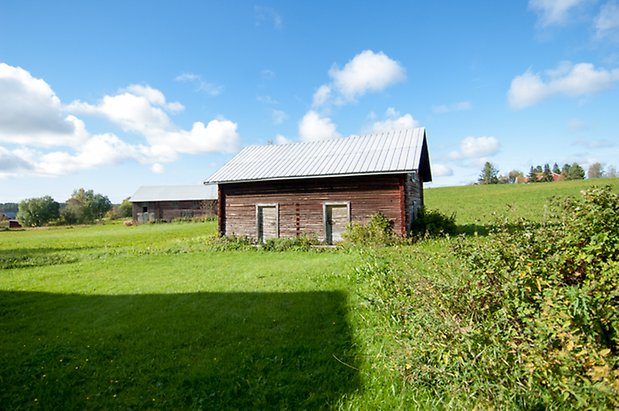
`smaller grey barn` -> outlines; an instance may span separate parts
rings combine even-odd
[[[155,221],[170,221],[176,219],[199,217],[215,217],[217,213],[217,185],[185,185],[181,186],[141,186],[130,198],[132,205],[132,216],[134,221],[141,223]]]

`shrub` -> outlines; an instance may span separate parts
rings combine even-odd
[[[393,231],[393,222],[386,217],[383,213],[379,212],[371,217],[367,224],[353,222],[349,223],[345,231],[342,236],[346,243],[355,246],[388,246],[396,243],[400,240]]]
[[[471,318],[483,324],[495,324],[485,332],[484,339],[503,342],[509,349],[503,354],[512,368],[511,373],[518,383],[532,391],[537,390],[544,395],[544,407],[559,403],[563,407],[585,407],[589,402],[612,408],[618,406],[619,384],[619,233],[619,196],[607,188],[586,190],[581,199],[554,200],[554,219],[542,228],[524,224],[521,231],[511,227],[501,230],[484,242],[460,242],[455,250],[465,257],[472,275],[450,300],[451,308],[461,316]],[[505,371],[497,367],[487,371],[489,378]]]
[[[313,246],[321,244],[315,236],[305,235],[300,235],[300,236],[289,238],[275,238],[269,239],[259,247],[266,251],[309,251]]]
[[[566,409],[613,409],[619,406],[619,195],[607,188],[587,190],[580,199],[553,200],[553,217],[542,226],[525,222],[500,226],[495,233],[483,238],[460,237],[448,241],[459,258],[457,263],[432,256],[432,264],[441,275],[417,271],[415,260],[428,257],[418,253],[396,266],[397,258],[378,258],[372,255],[370,261],[356,270],[364,297],[383,314],[400,347],[395,362],[405,381],[414,390],[426,390],[455,402],[473,402],[483,408]]]
[[[208,242],[208,247],[216,251],[246,250],[254,249],[254,245],[252,240],[246,236],[237,236],[233,234],[229,236],[213,237],[209,237]]]
[[[412,223],[411,234],[416,237],[433,237],[449,235],[453,235],[457,233],[457,226],[455,222],[455,215],[447,216],[439,211],[430,209],[422,208],[417,217]]]

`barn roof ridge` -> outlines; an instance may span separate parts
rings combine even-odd
[[[358,175],[389,174],[419,171],[422,175],[423,181],[431,181],[431,177],[425,127],[393,130],[363,135],[353,135],[342,138],[333,138],[321,141],[289,143],[278,145],[251,145],[246,147],[206,180],[204,184],[215,183],[221,184],[237,182],[260,181]]]

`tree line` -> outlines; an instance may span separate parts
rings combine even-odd
[[[107,196],[82,188],[74,190],[70,198],[64,203],[58,203],[49,195],[41,197],[25,199],[18,204],[17,219],[22,226],[33,227],[51,224],[63,225],[76,224],[91,224],[106,217],[111,218],[131,217],[132,206],[127,197],[120,205],[114,206]]]
[[[585,179],[585,172],[582,166],[575,162],[571,164],[565,164],[561,167],[556,163],[551,167],[548,162],[542,167],[541,165],[531,166],[528,174],[526,176],[521,170],[512,170],[506,175],[499,175],[499,170],[492,162],[485,162],[478,180],[478,184],[502,184],[525,183],[550,182],[559,181]],[[617,171],[615,167],[609,166],[607,170],[604,169],[601,163],[597,162],[590,165],[586,174],[587,178],[614,178],[618,177]]]

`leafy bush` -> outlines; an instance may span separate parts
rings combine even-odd
[[[309,251],[314,246],[321,244],[315,236],[305,235],[300,235],[300,236],[289,238],[276,238],[268,239],[260,248],[266,251],[279,251],[277,252],[286,251]]]
[[[237,236],[233,234],[228,236],[214,237],[209,237],[208,242],[208,247],[216,251],[223,251],[246,250],[253,249],[254,247],[253,241],[249,237],[245,236]]]
[[[371,217],[367,224],[352,222],[348,224],[346,229],[342,236],[346,243],[355,246],[386,246],[395,244],[400,240],[393,231],[393,222],[386,217],[383,213],[379,212]]]
[[[513,377],[523,386],[544,394],[545,407],[554,404],[583,407],[591,402],[610,407],[618,407],[619,383],[619,257],[619,196],[607,188],[584,191],[582,199],[555,200],[553,205],[556,213],[551,223],[538,228],[524,224],[521,231],[509,226],[482,243],[460,243],[456,249],[465,257],[473,275],[456,293],[461,297],[452,299],[452,309],[459,314],[487,324],[494,324],[494,328],[486,332],[486,337],[510,347],[504,358],[511,364]],[[496,369],[488,374],[495,375],[500,368]]]
[[[411,234],[414,236],[423,237],[433,237],[449,235],[453,235],[457,233],[457,226],[455,222],[455,215],[447,216],[439,211],[430,209],[422,208],[417,217],[412,224]]]
[[[522,222],[501,227],[487,238],[460,238],[448,241],[467,268],[453,265],[451,273],[443,276],[396,267],[397,258],[373,258],[357,270],[357,276],[369,289],[367,298],[392,324],[396,339],[401,345],[399,367],[406,382],[416,390],[427,390],[443,397],[488,408],[566,409],[577,408],[619,408],[619,217],[619,195],[607,188],[587,190],[580,199],[554,200],[554,217],[543,226]],[[453,262],[434,261],[438,271]],[[414,268],[414,259],[423,258],[417,254],[409,263]]]

